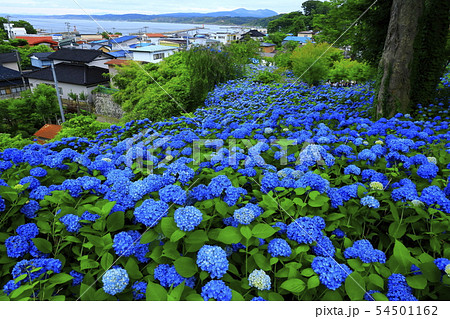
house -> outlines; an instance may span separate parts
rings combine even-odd
[[[140,42],[137,36],[133,36],[129,35],[130,36],[124,36],[113,39],[110,39],[109,44],[111,47],[111,51],[122,50],[127,49],[130,45],[139,43]]]
[[[38,53],[33,53],[29,55],[31,61],[31,65],[35,68],[42,68],[50,66],[52,60],[47,57],[53,53],[54,52],[36,52]]]
[[[87,41],[96,41],[104,39],[102,38],[104,37],[100,34],[81,34],[78,36],[80,40]]]
[[[133,49],[129,49],[131,50],[133,56],[133,60],[137,61],[157,63],[162,61],[164,58],[174,54],[177,48],[172,46],[156,45],[152,45]]]
[[[302,31],[298,33],[298,37],[305,37],[312,38],[315,33],[314,31]]]
[[[0,67],[0,99],[12,98],[19,97],[21,92],[28,88],[26,80],[22,77],[21,73],[15,70],[1,66]]]
[[[246,39],[250,39],[258,41],[263,41],[266,36],[266,34],[264,34],[257,30],[251,30],[243,34],[239,40],[240,41],[245,41]]]
[[[160,40],[166,38],[167,36],[163,34],[159,33],[147,33],[143,35],[143,40],[147,41],[151,43],[159,45]]]
[[[39,144],[44,144],[49,141],[56,137],[58,133],[62,130],[62,126],[61,125],[49,124],[45,124],[44,126],[35,133],[32,135],[36,136],[36,139]]]
[[[99,50],[88,50],[68,48],[64,48],[57,51],[48,56],[49,59],[53,60],[54,64],[56,65],[60,63],[71,63],[82,64],[90,67],[95,66],[101,68],[107,69],[104,63],[114,58],[113,56],[107,53],[103,52]]]
[[[4,23],[3,25],[9,39],[13,39],[18,36],[22,36],[27,35],[26,29],[22,27],[14,27],[14,24],[10,23]]]
[[[283,45],[288,42],[290,41],[294,41],[298,43],[300,45],[304,45],[308,42],[310,42],[314,43],[314,40],[310,37],[289,36],[288,36],[283,39],[282,44]]]
[[[68,99],[69,98],[68,94],[72,92],[78,94],[84,92],[88,97],[89,102],[92,100],[91,93],[94,88],[98,85],[104,85],[109,83],[108,76],[103,75],[108,73],[107,66],[102,68],[95,66],[90,66],[87,64],[61,62],[55,65],[55,71],[62,98]],[[31,89],[35,89],[38,84],[44,83],[54,87],[54,80],[52,70],[51,68],[43,68],[23,75],[28,79]]]
[[[221,44],[221,42],[217,40],[207,38],[206,36],[195,36],[191,41],[194,45],[203,46],[217,46]]]
[[[237,41],[239,37],[239,34],[237,33],[233,33],[221,31],[214,33],[211,34],[210,38],[214,40],[220,41],[223,44],[229,44],[233,42],[233,41]]]
[[[117,59],[130,59],[132,58],[132,54],[131,51],[125,50],[118,50],[120,51],[109,52],[108,54],[112,56]]]
[[[160,42],[160,46],[167,46],[179,48],[185,48],[187,45],[187,40],[182,38],[168,38],[164,39],[161,39]]]
[[[19,58],[17,52],[12,52],[8,53],[0,53],[0,66],[1,66],[18,71],[19,71],[19,66],[18,62]]]
[[[16,36],[17,39],[22,39],[27,40],[27,41],[30,46],[45,45],[55,50],[58,48],[58,42],[54,41],[52,37],[53,36],[29,36],[31,35],[25,36],[23,36],[19,35],[21,36]]]
[[[261,52],[266,53],[273,53],[275,51],[276,47],[276,45],[272,43],[262,43],[261,42],[260,47]]]
[[[120,59],[114,59],[104,63],[108,66],[111,82],[111,86],[113,86],[113,82],[112,80],[114,76],[118,73],[116,67],[126,65],[131,63],[131,61],[130,60]]]

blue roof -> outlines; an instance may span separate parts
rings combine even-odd
[[[108,42],[108,40],[95,40],[97,41],[92,41],[89,43],[95,43],[96,44]]]
[[[132,51],[137,52],[152,52],[165,51],[176,50],[177,48],[178,47],[171,46],[155,45],[151,45],[151,46],[136,48],[137,49],[132,49]]]
[[[288,36],[282,41],[294,41],[302,43],[306,43],[310,41],[313,42],[314,42],[312,38],[306,37],[292,36]]]
[[[116,58],[122,57],[126,57],[130,52],[131,51],[122,50],[118,50],[120,51],[109,52],[107,53],[115,57]]]
[[[122,43],[130,40],[135,39],[138,37],[136,36],[123,36],[115,39],[111,39],[112,42],[118,43]]]
[[[145,47],[151,45],[155,45],[151,43],[141,43],[139,44],[140,43],[136,44],[129,45],[130,48],[132,48]]]

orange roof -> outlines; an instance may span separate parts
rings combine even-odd
[[[130,60],[118,59],[113,59],[109,61],[104,63],[104,64],[109,65],[121,65],[130,63]]]
[[[55,41],[54,41],[51,36],[19,36],[21,35],[15,37],[19,39],[24,39],[28,41],[29,45],[34,46],[34,45],[38,45],[42,43],[48,43],[56,45],[59,43]]]
[[[150,38],[164,38],[167,36],[161,33],[147,33],[146,36]]]
[[[62,127],[61,125],[47,124],[46,123],[43,127],[34,134],[32,135],[46,139],[52,139],[61,131]]]

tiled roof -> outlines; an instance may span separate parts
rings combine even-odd
[[[124,42],[132,40],[137,38],[137,36],[123,36],[115,39],[111,39],[111,42],[119,44]]]
[[[12,52],[8,53],[1,53],[0,56],[0,64],[3,63],[17,62],[17,57],[15,52]]]
[[[150,38],[164,38],[167,36],[161,33],[147,33],[146,36]]]
[[[69,48],[65,48],[57,51],[48,56],[48,58],[54,60],[58,60],[74,62],[79,62],[88,63],[94,61],[98,57],[103,56],[106,58],[113,58],[108,54],[98,50],[74,49]]]
[[[59,43],[55,41],[54,41],[52,37],[50,36],[21,36],[19,35],[15,37],[18,39],[24,39],[28,41],[29,45],[37,45],[43,43],[48,43],[56,45]]]
[[[44,125],[44,126],[35,133],[32,135],[46,139],[52,139],[61,131],[62,127],[61,125],[47,124]]]
[[[108,82],[108,79],[102,75],[109,72],[106,69],[97,67],[90,67],[83,65],[72,64],[66,63],[60,63],[55,65],[55,69],[58,82],[80,85],[87,86]],[[51,68],[45,68],[26,74],[25,77],[33,79],[38,79],[46,81],[53,81],[53,77],[52,73]]]
[[[130,51],[121,50],[117,51],[109,52],[108,54],[116,58],[125,57],[131,52],[128,52]]]
[[[50,61],[50,59],[48,57],[49,55],[53,53],[54,52],[37,52],[27,55],[30,57],[34,56],[40,60],[43,61]]]
[[[118,59],[113,59],[105,63],[107,65],[121,65],[130,63],[130,60]]]
[[[276,44],[270,43],[261,43],[260,46],[263,47],[271,47],[276,46]]]
[[[6,87],[20,85],[22,84],[22,80],[20,72],[1,66],[0,67],[0,87]]]

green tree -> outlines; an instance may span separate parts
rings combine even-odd
[[[276,44],[277,47],[281,47],[282,45],[283,40],[286,38],[287,34],[282,32],[273,32],[275,33],[271,33],[267,36],[267,40],[265,41]]]
[[[96,120],[96,116],[93,114],[83,114],[81,115],[77,115],[69,119],[62,124],[62,129],[55,138],[55,140],[61,140],[62,138],[73,137],[82,137],[90,139],[94,139],[96,136],[98,131],[109,128],[112,124],[100,122]]]
[[[9,134],[4,133],[0,133],[0,152],[3,152],[5,149],[10,148],[14,148],[21,149],[25,146],[32,143],[31,139],[24,139],[20,134],[13,137]]]
[[[297,34],[297,33],[306,29],[306,25],[305,21],[307,17],[302,13],[298,11],[295,11],[290,13],[282,15],[281,17],[268,23],[268,32],[270,33],[279,32]]]
[[[327,79],[329,71],[335,61],[342,59],[342,51],[335,48],[330,48],[329,44],[325,43],[317,44],[307,43],[305,46],[295,49],[291,57],[293,67],[293,71],[296,76],[300,78],[300,81],[306,82],[310,85],[318,85],[322,81]]]
[[[332,82],[347,81],[355,81],[359,83],[365,82],[369,80],[374,80],[376,73],[375,69],[366,63],[348,59],[344,59],[335,62],[329,72],[328,77]]]
[[[224,52],[230,54],[233,60],[233,63],[237,65],[244,65],[250,63],[251,59],[259,57],[259,53],[260,43],[257,41],[251,39],[244,42],[235,42],[230,44],[230,45],[223,48]]]
[[[12,21],[12,22],[14,25],[14,27],[22,27],[26,29],[27,34],[37,34],[37,32],[33,26],[28,22],[24,20],[19,20],[17,21]]]

